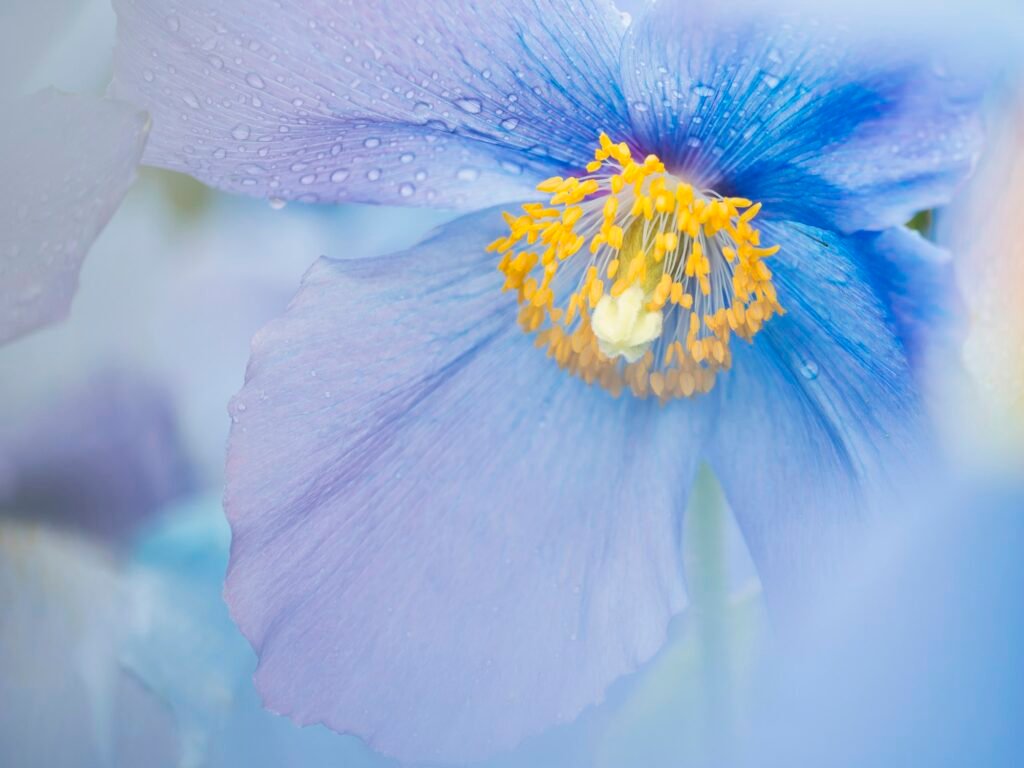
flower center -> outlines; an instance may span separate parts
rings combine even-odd
[[[638,398],[652,394],[663,401],[710,391],[718,373],[731,367],[730,339],[734,334],[750,341],[772,316],[783,313],[765,260],[779,249],[761,247],[759,231],[751,225],[761,205],[700,190],[666,172],[664,164],[653,154],[636,163],[627,144],[615,144],[602,132],[594,161],[587,166],[587,176],[547,179],[537,189],[551,196],[549,203],[524,204],[523,215],[503,214],[511,233],[491,244],[488,251],[501,253],[499,268],[506,278],[504,289],[518,292],[519,322],[563,369],[618,396],[626,387]]]

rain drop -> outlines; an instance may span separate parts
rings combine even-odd
[[[380,169],[372,169],[366,173],[366,178],[370,181],[376,181],[380,179],[382,175]]]
[[[818,365],[813,360],[807,360],[800,365],[800,374],[806,379],[810,381],[814,380],[818,377],[819,371]]]
[[[350,176],[349,171],[342,169],[338,169],[333,172],[330,177],[330,181],[336,183],[340,183],[346,180]]]
[[[455,102],[458,107],[465,112],[471,114],[479,114],[482,110],[482,104],[478,99],[470,98],[463,98],[465,99],[460,99]]]
[[[231,134],[234,139],[239,141],[243,141],[248,139],[250,135],[250,128],[245,125],[239,124],[232,129]]]
[[[300,177],[300,183],[304,185],[310,185],[314,183],[317,178],[317,174],[308,174]]]
[[[479,177],[480,173],[477,168],[471,166],[467,166],[459,169],[456,175],[459,180],[469,182],[476,181]]]
[[[502,128],[509,132],[513,131],[518,127],[519,123],[519,119],[515,118],[507,118],[502,120],[500,124]]]
[[[245,78],[247,84],[254,88],[261,89],[265,89],[265,83],[261,76],[255,73],[248,73]]]
[[[405,183],[400,186],[399,191],[400,195],[404,198],[408,198],[414,195],[415,191],[415,186],[410,183]]]
[[[372,149],[373,148],[379,147],[381,143],[380,139],[373,137],[371,137],[366,139],[363,143],[364,147]]]
[[[287,204],[285,200],[281,198],[273,197],[268,200],[270,207],[274,210],[282,210]]]
[[[414,153],[405,153],[400,156],[400,162],[404,164],[408,164],[414,161],[415,157]]]

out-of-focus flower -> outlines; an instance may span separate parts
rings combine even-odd
[[[175,752],[173,723],[158,702],[118,668],[117,651],[126,604],[114,560],[98,543],[31,522],[0,519],[0,671],[4,682],[0,705],[0,763],[6,766],[45,766],[49,768],[102,768],[133,765],[170,766]]]
[[[1024,243],[1012,223],[1024,201],[1024,94],[1018,84],[1007,88],[992,109],[998,115],[984,162],[966,194],[940,218],[939,233],[961,257],[958,264],[963,296],[970,312],[970,323],[963,350],[964,361],[981,397],[963,396],[947,414],[966,449],[964,455],[976,455],[983,448],[984,461],[991,461],[997,453],[1002,464],[1021,470],[1021,449],[1024,445],[1024,305],[1019,294],[1024,286]]]
[[[88,532],[106,543],[122,542],[135,535],[138,525],[168,502],[193,491],[193,473],[185,455],[173,408],[162,388],[141,377],[117,371],[107,371],[20,418],[8,413],[0,430],[0,514]]]
[[[190,490],[191,474],[183,457],[171,410],[158,387],[128,374],[110,374],[49,403],[47,409],[5,424],[0,442],[0,605],[0,674],[5,684],[0,703],[0,762],[4,765],[45,765],[51,768],[86,768],[135,764],[145,754],[147,764],[162,765],[161,756],[175,752],[171,726],[158,704],[117,668],[117,650],[126,606],[113,553],[166,501]],[[75,536],[84,528],[92,537]]]
[[[110,100],[63,94],[51,90],[0,104],[5,117],[0,130],[0,175],[7,180],[0,196],[0,344],[66,316],[77,285],[80,266],[89,247],[110,218],[133,181],[148,129],[148,117],[130,105]]]
[[[1024,546],[1024,492],[1018,476],[1011,485],[990,476],[977,479],[956,491],[938,496],[924,489],[914,513],[896,526],[882,526],[845,575],[844,585],[806,621],[801,642],[775,648],[766,668],[766,684],[754,728],[744,733],[745,760],[737,764],[759,768],[814,766],[900,768],[909,764],[944,767],[1018,765],[1024,745],[1019,715],[1024,707],[1024,567],[1020,554]]]
[[[577,713],[661,646],[668,621],[684,607],[679,520],[697,463],[704,457],[719,474],[770,596],[800,587],[843,529],[921,446],[913,366],[945,304],[940,253],[901,225],[916,210],[942,203],[971,165],[979,136],[975,90],[908,46],[873,45],[745,6],[659,3],[630,26],[609,2],[417,3],[162,3],[122,0],[114,93],[152,110],[155,129],[145,159],[229,190],[278,199],[479,207],[546,196],[513,214],[494,208],[468,215],[406,252],[380,259],[320,261],[287,314],[257,336],[245,388],[234,402],[227,505],[235,536],[228,592],[234,616],[261,656],[256,679],[270,707],[298,720],[357,732],[392,755],[451,760],[477,757]]]

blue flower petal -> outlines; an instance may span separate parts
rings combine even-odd
[[[671,167],[707,187],[761,201],[769,210],[791,219],[850,232],[865,229],[879,230],[905,223],[915,212],[947,201],[976,158],[981,142],[978,84],[942,68],[934,52],[922,52],[908,42],[897,50],[893,41],[870,40],[813,25],[804,18],[750,7],[739,13],[734,3],[701,5],[665,0],[631,27],[623,52],[624,85],[640,147],[659,154]]]
[[[0,105],[4,117],[0,132],[0,177],[7,179],[0,201],[0,344],[65,317],[77,286],[79,269],[89,247],[117,208],[134,179],[147,131],[146,115],[125,104],[95,98],[67,95],[50,90]]]
[[[497,210],[461,218],[407,253],[372,260],[322,261],[311,270],[289,312],[257,336],[245,387],[233,403],[226,506],[235,536],[226,592],[234,617],[261,657],[256,681],[269,707],[304,724],[318,722],[368,738],[378,749],[404,759],[468,760],[508,746],[601,700],[608,683],[652,656],[664,639],[668,621],[684,607],[679,526],[703,431],[691,402],[665,407],[628,397],[618,400],[563,373],[516,326],[514,297],[500,292],[502,280],[484,246],[504,228]]]
[[[928,453],[921,442],[921,415],[918,396],[893,312],[878,295],[863,241],[800,225],[763,222],[764,240],[783,246],[771,265],[785,315],[770,321],[751,344],[735,343],[734,369],[720,381],[723,406],[709,457],[739,522],[769,599],[787,603],[806,595],[835,556],[850,545],[849,538],[883,492],[895,489],[902,471]]]
[[[118,0],[119,32],[113,93],[151,109],[155,127],[146,162],[191,174],[215,186],[251,195],[326,202],[354,201],[479,208],[482,193],[490,204],[521,197],[539,178],[568,164],[576,168],[588,161],[599,130],[624,131],[627,110],[616,82],[624,22],[609,0],[502,0],[483,7],[469,0],[362,2],[196,1],[173,9],[158,0]]]
[[[867,233],[857,236],[858,246],[877,293],[888,307],[896,333],[912,366],[916,370],[925,366],[927,354],[935,349],[960,343],[964,327],[965,310],[957,289],[952,257],[949,252],[908,228],[899,227],[880,233]]]

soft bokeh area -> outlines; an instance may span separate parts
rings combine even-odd
[[[306,272],[320,256],[356,260],[401,251],[456,215],[445,211],[361,205],[318,206],[232,196],[170,171],[143,167],[85,257],[67,317],[0,346],[0,768],[380,768],[400,765],[357,737],[314,725],[301,728],[264,707],[253,683],[258,657],[232,621],[223,595],[232,535],[222,507],[230,399],[243,387],[253,336],[288,309]],[[955,6],[970,19],[956,42],[994,84],[986,104],[987,142],[977,171],[949,205],[915,216],[914,227],[950,252],[960,294],[950,332],[928,352],[920,383],[935,423],[934,447],[954,460],[899,497],[885,500],[881,517],[866,521],[855,543],[798,605],[774,606],[765,594],[719,479],[703,464],[690,494],[682,532],[688,604],[670,625],[668,643],[649,661],[611,686],[602,702],[476,765],[492,768],[636,768],[1008,766],[1024,765],[1024,172],[1024,80],[1013,56],[993,57],[980,41],[993,39],[1001,50],[1024,38],[1019,7],[992,3],[975,12],[964,3]],[[104,0],[63,0],[49,3],[14,3],[0,12],[0,103],[13,110],[13,99],[50,87],[100,98],[110,81],[117,18]],[[921,24],[921,36],[948,34],[950,10],[928,6],[884,16],[885,26]],[[622,4],[635,17],[645,2]]]

